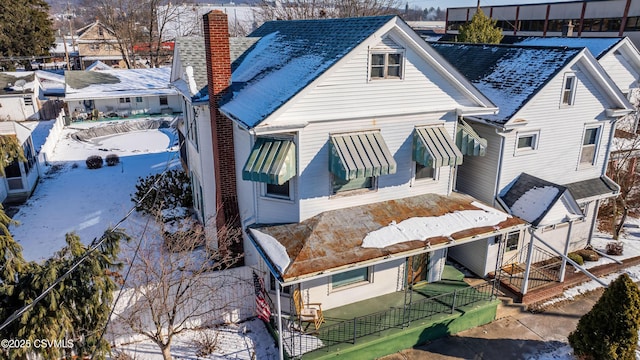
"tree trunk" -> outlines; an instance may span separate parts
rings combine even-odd
[[[162,354],[164,360],[173,360],[173,359],[170,352],[171,348],[171,346],[169,343],[161,348]]]
[[[621,233],[628,214],[628,206],[624,205],[621,218],[614,231],[614,237],[613,235],[614,240],[618,240],[619,238],[620,233]]]

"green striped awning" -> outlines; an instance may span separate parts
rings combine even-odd
[[[396,163],[379,131],[369,131],[363,132],[331,136],[330,143],[330,171],[335,175],[344,180],[351,180],[357,178],[394,174],[396,171]]]
[[[242,176],[243,180],[246,180],[281,185],[296,175],[296,162],[295,145],[292,140],[281,139],[265,137],[258,137],[243,169]]]
[[[462,153],[458,149],[444,127],[442,126],[430,126],[428,127],[417,127],[414,136],[414,147],[413,156],[415,161],[426,167],[438,168],[444,166],[450,166],[462,164],[463,157]]]
[[[485,156],[487,144],[487,139],[481,138],[469,124],[462,120],[459,120],[457,132],[456,137],[456,144],[459,149],[463,155],[478,156]]]

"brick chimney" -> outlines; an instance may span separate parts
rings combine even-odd
[[[227,15],[221,11],[213,10],[203,16],[208,87],[214,162],[214,170],[216,194],[216,225],[219,231],[230,226],[232,231],[240,228],[239,212],[237,198],[233,130],[233,125],[232,121],[220,113],[218,104],[226,92],[231,82],[231,70],[228,23]]]

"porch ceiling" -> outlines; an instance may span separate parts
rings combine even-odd
[[[407,256],[449,246],[466,241],[472,241],[493,236],[497,231],[506,232],[516,227],[526,226],[526,222],[516,217],[504,216],[504,220],[494,224],[476,227],[469,227],[446,236],[436,236],[420,239],[403,241],[384,247],[363,247],[363,239],[372,232],[409,219],[430,219],[466,210],[483,210],[473,197],[456,192],[448,196],[429,194],[325,212],[299,223],[279,225],[254,225],[249,230],[255,244],[261,251],[264,257],[279,273],[280,279],[285,283],[332,272],[384,261],[390,257]]]

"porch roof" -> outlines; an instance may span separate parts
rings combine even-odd
[[[294,283],[303,279],[386,261],[396,257],[404,257],[492,236],[499,232],[507,232],[516,228],[527,226],[525,221],[481,204],[468,195],[453,193],[449,196],[428,194],[324,212],[299,223],[275,225],[257,225],[250,227],[249,232],[254,244],[283,283]],[[391,233],[398,241],[376,246],[375,239],[378,230],[385,239]],[[411,222],[423,222],[421,227],[403,228],[405,219]],[[430,227],[429,221],[438,225]],[[369,243],[363,246],[366,237]],[[440,232],[432,231],[435,226]],[[473,218],[463,219],[472,214]],[[464,225],[465,220],[473,220]],[[440,235],[431,236],[424,233]]]
[[[593,199],[601,199],[619,195],[620,191],[619,186],[612,180],[604,176],[596,178],[570,183],[565,185],[571,192],[574,197],[579,201],[587,201]]]

